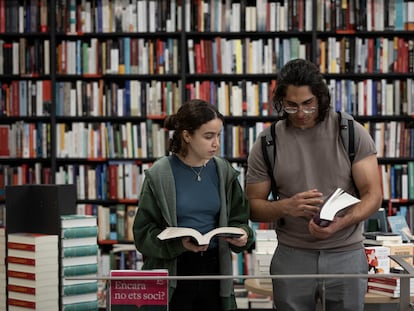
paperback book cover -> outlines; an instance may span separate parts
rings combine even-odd
[[[185,237],[187,236],[192,238],[197,244],[202,245],[208,245],[213,237],[226,237],[235,238],[240,237],[244,234],[244,230],[240,228],[236,227],[222,227],[216,228],[204,234],[202,234],[196,230],[192,228],[180,227],[167,227],[157,236],[160,240],[164,240]]]
[[[342,188],[338,188],[329,195],[322,206],[319,214],[315,215],[314,220],[319,226],[325,227],[329,225],[333,220],[337,213],[348,207],[360,202],[359,199],[346,192]]]
[[[387,218],[390,228],[393,233],[397,233],[401,235],[406,242],[410,242],[413,238],[413,236],[409,227],[406,219],[405,216],[401,215],[395,215],[393,216],[388,216]]]
[[[109,275],[114,278],[121,278],[111,280],[110,285],[110,311],[123,311],[142,310],[145,305],[145,310],[158,311],[168,311],[168,280],[156,279],[152,277],[161,276],[168,276],[168,270],[112,270]],[[127,279],[130,277],[150,277],[154,279]]]

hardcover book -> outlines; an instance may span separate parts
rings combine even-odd
[[[199,245],[208,245],[213,237],[227,237],[236,238],[241,236],[245,233],[243,229],[236,227],[220,227],[212,230],[204,234],[202,234],[198,231],[192,228],[180,227],[167,227],[157,236],[160,240],[164,240],[183,237],[190,237],[194,239]]]
[[[110,283],[110,299],[111,311],[119,311],[140,310],[142,306],[145,306],[145,310],[160,311],[168,311],[168,281],[166,280],[153,278],[159,276],[168,276],[168,270],[112,270],[110,273],[111,278],[121,278],[119,279],[112,279]],[[142,279],[132,279],[135,277],[142,277]],[[149,277],[149,279],[145,279],[145,277]]]

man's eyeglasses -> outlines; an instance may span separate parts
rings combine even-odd
[[[298,111],[302,111],[303,113],[308,114],[314,113],[317,109],[318,108],[313,106],[309,107],[308,105],[313,103],[315,98],[316,97],[312,97],[312,98],[306,101],[301,104],[294,103],[286,104],[284,102],[284,106],[283,109],[286,113],[290,114],[294,114],[298,112]],[[298,107],[302,106],[301,107],[301,108]]]

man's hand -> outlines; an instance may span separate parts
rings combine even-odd
[[[305,217],[309,219],[319,212],[320,208],[319,206],[323,204],[322,193],[316,189],[312,189],[307,191],[298,193],[287,199],[288,203],[287,204],[286,213],[291,216],[296,217]]]

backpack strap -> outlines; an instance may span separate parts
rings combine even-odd
[[[271,190],[273,198],[275,199],[277,198],[276,183],[275,178],[273,172],[276,155],[275,136],[275,126],[277,121],[274,121],[268,129],[269,132],[266,132],[265,135],[261,136],[261,143],[262,151],[265,163],[266,163],[267,171],[271,181]]]
[[[347,152],[352,166],[354,160],[356,151],[356,147],[355,147],[358,143],[358,139],[359,137],[354,125],[355,120],[352,115],[345,112],[337,111],[340,125],[340,133],[342,141]],[[358,189],[355,184],[353,177],[352,182],[354,186],[356,193],[357,197],[360,197]]]
[[[356,141],[354,123],[354,118],[349,114],[345,112],[337,111],[340,125],[340,133],[342,141],[347,152],[350,160],[351,164],[353,163],[355,156],[355,149]]]

